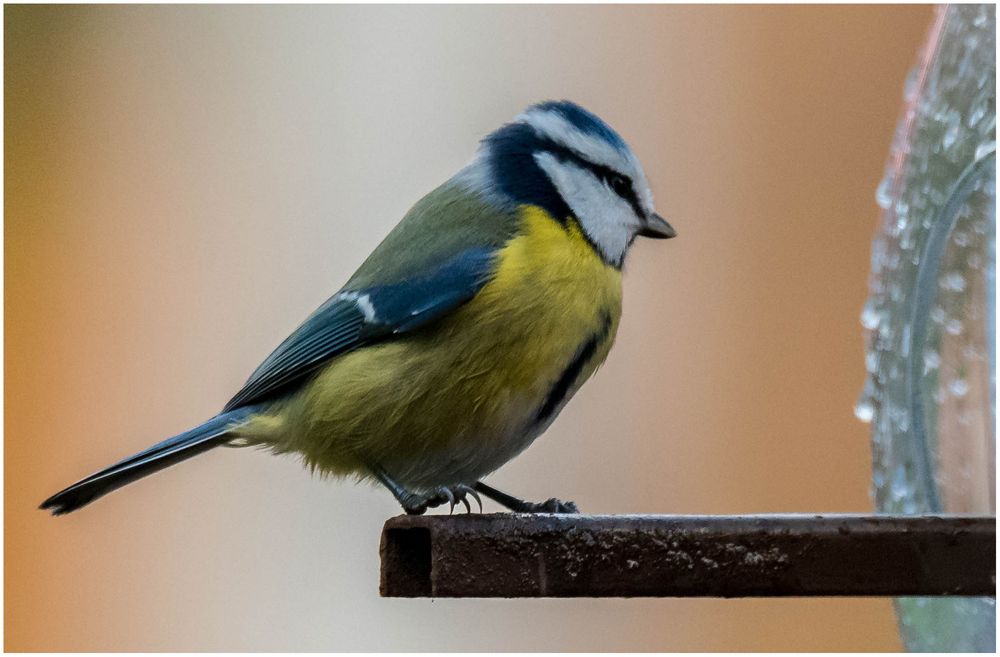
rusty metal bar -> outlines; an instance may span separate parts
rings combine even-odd
[[[381,595],[389,597],[659,597],[995,595],[995,517],[952,516],[778,515],[760,516],[626,516],[475,514],[448,516],[401,516],[386,521],[381,540]]]

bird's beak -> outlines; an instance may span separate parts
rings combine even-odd
[[[640,229],[637,234],[640,236],[659,239],[666,239],[675,237],[677,233],[671,225],[658,214],[653,213],[647,218],[645,223]]]

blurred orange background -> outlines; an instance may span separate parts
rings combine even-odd
[[[611,358],[540,441],[489,480],[526,498],[570,497],[591,513],[859,512],[871,510],[868,429],[851,414],[865,374],[859,313],[866,295],[869,249],[878,210],[873,201],[901,103],[902,85],[932,16],[930,6],[544,6],[301,6],[297,7],[5,6],[5,649],[14,651],[285,650],[899,650],[888,599],[742,600],[390,600],[377,597],[379,528],[399,508],[385,491],[313,478],[294,460],[246,450],[218,450],[129,487],[76,514],[55,520],[35,508],[45,496],[106,464],[214,415],[264,355],[346,279],[414,201],[465,164],[480,137],[537,100],[569,97],[601,115],[629,141],[646,167],[660,210],[680,232],[676,241],[639,243],[626,266],[624,320]]]

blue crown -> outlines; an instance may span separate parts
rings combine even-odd
[[[592,113],[571,101],[563,100],[559,101],[546,101],[531,106],[528,111],[534,110],[549,111],[557,113],[563,117],[572,125],[583,133],[595,136],[607,142],[620,150],[626,150],[627,146],[622,138],[609,126],[601,119]]]

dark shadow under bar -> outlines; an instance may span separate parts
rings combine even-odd
[[[398,516],[385,522],[381,542],[381,595],[389,597],[733,597],[758,596],[995,596],[995,517],[968,516],[788,515],[727,516],[684,516],[471,514],[467,515]]]

